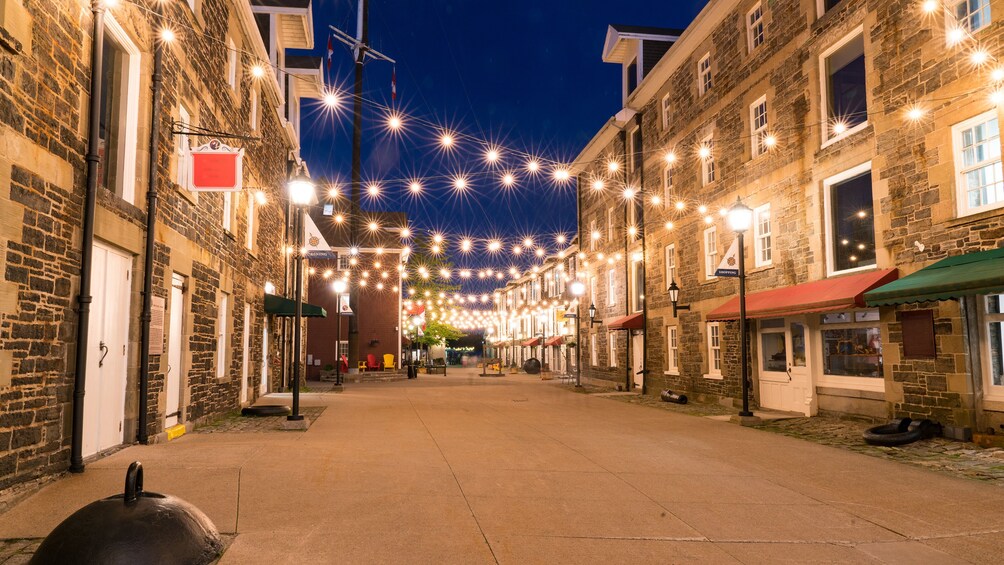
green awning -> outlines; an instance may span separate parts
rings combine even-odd
[[[944,259],[916,272],[863,294],[867,306],[875,306],[955,299],[968,295],[987,294],[998,294],[1004,292],[1004,248],[966,254]]]
[[[296,306],[295,301],[280,296],[269,294],[265,294],[264,299],[264,309],[266,313],[275,315],[281,317],[294,317]],[[304,317],[326,317],[326,312],[324,308],[304,302],[301,306],[301,315]]]

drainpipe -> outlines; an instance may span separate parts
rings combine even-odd
[[[622,234],[625,282],[624,291],[625,316],[630,315],[631,308],[630,271],[629,239],[627,233],[629,214],[629,208],[633,203],[625,198],[623,219],[626,233]],[[625,370],[626,376],[625,391],[632,391],[634,386],[632,362],[632,340],[631,329],[625,330],[626,339],[625,350]],[[628,152],[628,144],[630,133],[627,129],[622,129],[621,133],[624,151],[624,181],[625,187],[630,186],[631,180],[631,172],[628,167],[632,156]]]
[[[81,474],[84,470],[82,454],[84,398],[86,378],[90,306],[92,301],[91,290],[91,266],[93,254],[94,222],[98,179],[100,114],[105,6],[101,0],[92,0],[91,8],[93,20],[89,115],[88,148],[86,156],[86,188],[83,213],[80,276],[80,289],[78,297],[78,318],[74,384],[72,403],[72,414],[70,472]]]
[[[152,317],[152,288],[154,264],[155,232],[158,202],[158,166],[159,160],[161,115],[163,103],[162,90],[163,44],[154,36],[154,61],[152,77],[152,98],[149,155],[149,169],[147,195],[146,242],[144,262],[141,325],[139,382],[139,407],[137,440],[142,444],[148,444],[148,415],[150,328]],[[156,17],[162,16],[162,3],[156,3]]]
[[[648,371],[648,328],[647,324],[648,314],[647,276],[648,272],[647,263],[646,220],[644,211],[645,179],[644,165],[639,171],[639,195],[642,205],[637,207],[638,212],[637,225],[641,240],[643,274],[639,282],[642,310],[642,372],[642,395],[646,394],[648,385],[647,375]],[[644,150],[644,135],[642,135],[642,146]]]

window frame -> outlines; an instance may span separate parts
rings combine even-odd
[[[136,204],[136,167],[138,143],[141,58],[141,51],[129,35],[110,13],[106,13],[104,22],[106,37],[117,43],[122,50],[124,58],[122,70],[127,74],[122,86],[120,111],[124,114],[119,124],[118,145],[119,156],[114,177],[116,187],[108,189],[130,204]]]
[[[749,110],[749,122],[751,158],[756,158],[767,153],[767,149],[764,144],[764,140],[768,134],[769,130],[769,111],[766,94],[764,94],[750,105]],[[763,124],[758,127],[757,124],[758,110],[762,107],[763,111]]]
[[[948,31],[952,29],[953,25],[957,25],[970,34],[975,34],[990,26],[993,20],[991,0],[978,0],[981,4],[978,11],[986,9],[987,15],[986,21],[979,27],[972,29],[968,23],[972,16],[975,12],[969,12],[968,7],[968,0],[952,0],[949,5],[945,6],[946,28],[946,36]],[[957,13],[957,9],[960,4],[967,4],[967,14],[964,19],[965,23],[958,18]],[[946,39],[950,45],[952,40]]]
[[[665,287],[668,290],[671,283],[675,281],[676,271],[676,252],[675,243],[670,243],[664,247],[664,267]]]
[[[229,233],[233,233],[233,219],[234,213],[233,196],[232,192],[227,191],[222,193],[223,200],[222,207],[222,218],[221,225],[225,232]]]
[[[617,368],[618,366],[617,362],[616,347],[617,343],[616,342],[617,335],[615,331],[607,331],[608,341],[608,366],[611,368]]]
[[[630,299],[631,313],[641,313],[644,309],[644,294],[640,292],[644,285],[645,273],[645,263],[643,259],[631,260],[629,273],[630,275]]]
[[[997,120],[998,126],[997,144],[999,155],[1001,151],[1000,118],[997,109],[991,109],[952,126],[952,143],[953,159],[955,170],[955,184],[956,212],[958,217],[963,217],[994,210],[1004,208],[1004,198],[995,203],[974,208],[970,208],[968,204],[968,187],[966,183],[966,172],[993,165],[993,162],[985,162],[979,167],[964,168],[962,156],[962,133],[966,131],[992,120]],[[997,162],[1004,172],[1004,157],[998,157]]]
[[[720,260],[719,244],[720,244],[717,232],[717,226],[712,225],[702,231],[702,252],[705,264],[705,280],[716,280],[718,277],[714,274]],[[714,239],[713,246],[709,244],[709,235],[713,235]]]
[[[766,32],[762,2],[758,2],[747,12],[745,20],[746,25],[748,54],[751,54],[764,44],[766,40]],[[758,18],[754,21],[752,17],[756,12],[760,12]]]
[[[833,245],[834,232],[832,224],[832,215],[831,192],[833,186],[868,172],[872,174],[872,162],[868,161],[823,180],[824,244],[826,262],[827,276],[832,276],[838,274],[846,274],[878,269],[878,256],[876,252],[876,264],[836,271],[834,258]],[[873,184],[873,199],[872,206],[873,230],[875,234],[875,241],[876,251],[879,245],[878,233],[875,229],[874,220],[875,216],[874,189]]]
[[[596,251],[597,242],[599,238],[594,237],[594,234],[598,233],[597,226],[597,221],[594,219],[590,219],[589,247],[590,251]]]
[[[868,59],[863,25],[859,25],[829,47],[819,56],[820,92],[822,98],[820,106],[821,112],[821,123],[825,126],[820,128],[822,139],[821,149],[839,141],[851,136],[867,128],[870,122],[867,115],[868,107],[868,83],[866,78],[865,89],[866,113],[864,121],[838,134],[831,133],[831,121],[829,116],[830,104],[830,86],[829,82],[830,74],[827,63],[827,59],[853,40],[860,36],[862,41],[862,51],[866,66],[866,75],[867,77],[867,63]]]
[[[257,132],[260,127],[259,119],[260,109],[260,95],[258,85],[250,89],[249,118],[249,124],[252,132]]]
[[[616,295],[615,291],[616,281],[615,282],[616,273],[615,269],[609,269],[607,272],[607,306],[616,306]]]
[[[627,132],[627,152],[628,172],[633,173],[639,170],[642,165],[643,157],[639,151],[639,147],[641,143],[641,127],[636,125]]]
[[[770,203],[766,203],[755,208],[753,212],[754,260],[755,268],[771,266],[773,262],[773,240],[772,236],[773,228]],[[765,234],[762,230],[761,215],[767,214],[767,230]],[[768,258],[764,259],[764,238],[767,242],[766,249]]]
[[[818,385],[844,389],[878,392],[885,392],[885,369],[888,361],[884,358],[885,354],[879,355],[883,358],[881,375],[874,377],[868,377],[841,375],[830,375],[826,373],[826,361],[820,344],[812,351],[819,354]],[[855,321],[855,313],[871,310],[878,311],[878,307],[869,309],[847,310],[851,315],[850,321],[843,323],[831,323],[823,324],[821,320],[823,315],[838,313],[842,311],[818,313],[816,335],[817,343],[822,344],[824,332],[829,329],[835,330],[869,328],[878,329],[881,337],[883,328],[881,320],[875,321]],[[882,345],[883,350],[890,345],[884,337]]]
[[[226,48],[228,49],[227,64],[227,81],[232,91],[236,91],[238,86],[239,68],[239,57],[235,42],[231,36],[228,36]]]
[[[679,375],[679,334],[677,325],[666,326],[666,342],[667,350],[665,374],[674,375]]]
[[[254,194],[250,192],[247,192],[246,197],[247,202],[246,215],[247,224],[245,246],[248,251],[253,251],[255,239],[254,237],[256,205],[256,198]]]
[[[660,106],[661,110],[661,123],[663,131],[668,131],[670,126],[671,108],[671,97],[669,92],[662,97]]]
[[[616,231],[615,223],[616,225],[615,211],[615,207],[609,207],[607,210],[607,233],[608,239],[611,243],[615,240],[616,236],[615,229]]]
[[[666,163],[663,168],[662,174],[663,194],[663,198],[664,206],[668,207],[673,195],[673,164]]]
[[[706,378],[720,380],[724,379],[721,369],[723,362],[722,352],[721,327],[719,322],[708,322],[706,325],[706,351],[708,355],[708,363],[707,367],[708,371],[703,377]],[[718,367],[715,366],[717,359]]]
[[[216,331],[217,335],[216,368],[216,380],[226,380],[229,367],[227,362],[228,340],[229,331],[228,324],[230,317],[228,314],[230,294],[221,290],[219,300],[217,318],[217,326]]]
[[[988,300],[992,295],[977,295],[976,299],[979,303],[977,310],[980,329],[978,334],[981,358],[987,361],[982,363],[984,398],[993,401],[1004,401],[1004,385],[994,385],[991,365],[990,361],[991,357],[989,327],[989,323],[1004,323],[1004,313],[995,314],[989,312]],[[1002,332],[1002,340],[1004,340],[1004,332]]]
[[[713,83],[711,55],[709,50],[698,60],[697,67],[697,77],[698,95],[703,96],[713,88]]]
[[[176,183],[183,189],[188,190],[190,186],[190,168],[191,164],[188,152],[191,146],[191,142],[188,132],[176,135],[175,154],[177,158],[176,177]],[[178,121],[183,125],[185,132],[189,131],[192,124],[192,118],[190,113],[183,102],[178,103]]]
[[[706,187],[717,181],[717,170],[715,161],[714,148],[715,144],[714,139],[714,133],[712,132],[703,137],[701,141],[701,146],[706,146],[709,150],[709,157],[700,160],[701,166],[701,176],[702,186]]]
[[[590,364],[595,367],[599,365],[598,358],[598,333],[590,333]]]

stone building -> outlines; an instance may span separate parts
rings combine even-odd
[[[0,303],[0,489],[67,469],[82,470],[84,462],[126,442],[163,440],[190,425],[237,408],[282,385],[280,325],[264,311],[263,294],[289,288],[285,184],[291,168],[299,163],[299,98],[319,95],[320,59],[285,69],[282,49],[312,47],[310,2],[223,0],[154,1],[0,0]],[[192,162],[187,150],[212,139],[243,149],[242,189],[236,192],[197,192],[190,189]],[[95,23],[98,12],[103,20],[102,87],[93,129],[90,112]],[[87,340],[79,335],[82,273],[91,275]],[[92,247],[84,233],[89,178],[96,182]],[[154,53],[159,42],[162,52],[161,111],[154,113]],[[150,274],[150,318],[145,316],[144,283]],[[88,147],[94,134],[97,167],[88,168]],[[147,371],[141,370],[142,342],[149,337]],[[86,349],[86,366],[75,366],[79,346]],[[152,236],[153,254],[146,253],[147,236]],[[87,248],[93,252],[89,268],[84,262]]]
[[[630,374],[650,394],[666,387],[710,400],[733,402],[740,396],[737,280],[715,274],[735,237],[724,214],[739,199],[753,210],[753,222],[745,236],[752,398],[756,405],[811,415],[819,412],[932,418],[961,430],[996,430],[1004,418],[1000,302],[1002,264],[999,249],[1004,241],[1004,202],[998,129],[997,54],[1004,4],[995,0],[925,2],[857,0],[712,0],[685,31],[610,27],[603,58],[624,67],[624,104],[577,157],[585,276],[605,324],[583,332],[583,347],[596,349],[589,377],[630,383]],[[627,345],[610,318],[638,313],[644,322]],[[656,64],[649,64],[647,42],[672,43]],[[681,289],[676,309],[667,292],[672,281]],[[611,366],[629,359],[628,376]],[[623,353],[634,344],[644,354]]]

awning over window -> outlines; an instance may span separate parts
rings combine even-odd
[[[768,318],[802,314],[807,313],[866,307],[863,293],[895,280],[898,276],[897,269],[886,269],[828,279],[749,294],[746,299],[747,318]],[[706,316],[709,321],[739,319],[739,297],[737,296],[711,312]]]
[[[265,294],[264,301],[264,309],[267,314],[272,314],[281,317],[294,317],[296,308],[295,301],[280,296],[269,294]],[[304,317],[326,317],[326,311],[321,307],[303,302],[301,308],[301,315]]]
[[[643,329],[643,317],[642,313],[638,313],[616,319],[614,321],[607,325],[608,330],[626,330]]]
[[[532,347],[537,346],[541,343],[541,338],[535,338],[528,340],[524,341],[521,345],[525,347]]]
[[[564,336],[555,336],[550,338],[545,342],[545,346],[559,346],[564,344]]]
[[[970,253],[944,259],[907,276],[866,293],[865,299],[868,306],[876,306],[953,299],[968,295],[983,294],[996,294],[1004,292],[1004,247],[986,251]]]

